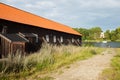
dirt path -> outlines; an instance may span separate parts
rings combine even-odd
[[[111,50],[107,50],[101,54],[99,55],[97,55],[87,60],[80,61],[71,65],[69,69],[62,69],[61,73],[57,73],[52,75],[52,77],[56,80],[98,80],[98,78],[103,69],[108,68],[110,65],[110,61],[113,57],[115,54],[114,50],[112,48]]]

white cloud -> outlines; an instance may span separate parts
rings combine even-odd
[[[1,2],[3,2],[7,4],[11,5],[24,10],[41,16],[57,21],[67,25],[74,26],[72,27],[76,26],[77,27],[81,25],[89,26],[93,25],[104,26],[108,25],[114,22],[115,24],[113,25],[119,25],[120,23],[117,21],[120,21],[120,16],[118,16],[120,12],[120,0],[1,0]],[[116,16],[117,14],[117,18]],[[105,22],[106,21],[108,22]]]
[[[54,7],[55,5],[53,2],[49,1],[40,1],[35,3],[37,4],[35,5],[40,5],[42,7],[46,7],[46,8],[50,7]]]
[[[80,3],[80,7],[83,8],[111,8],[120,7],[120,1],[114,0],[79,0],[78,3]]]
[[[35,1],[37,2],[26,4],[25,6],[29,8],[35,8],[42,9],[51,8],[55,6],[55,4],[53,2],[49,1]]]

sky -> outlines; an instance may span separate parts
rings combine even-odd
[[[113,30],[120,26],[120,0],[0,0],[0,2],[10,5],[15,7],[26,11],[43,17],[49,19],[63,24],[69,26],[73,28],[83,28],[100,27],[104,31],[110,29],[108,30]]]

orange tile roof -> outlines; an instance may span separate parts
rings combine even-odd
[[[0,3],[0,18],[3,19],[7,20],[21,23],[26,24],[27,24],[43,28],[54,30],[63,32],[72,34],[76,35],[80,35],[81,37],[81,34],[80,34],[71,28],[65,25],[52,21],[36,15],[32,14],[28,12],[26,12],[22,10],[12,7],[2,3]]]

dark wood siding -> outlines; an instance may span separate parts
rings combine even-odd
[[[9,53],[16,53],[17,50],[19,50],[23,53],[26,52],[31,53],[28,51],[32,51],[32,49],[36,51],[40,48],[42,43],[45,42],[53,44],[57,44],[58,45],[63,44],[67,45],[68,44],[81,45],[81,41],[82,37],[78,35],[70,34],[63,32],[52,30],[42,28],[30,25],[23,24],[14,22],[1,19],[0,20],[0,32],[2,32],[3,27],[6,26],[7,26],[7,33],[5,34],[12,34],[16,33],[15,34],[20,32],[23,33],[34,33],[38,35],[38,43],[34,43],[35,41],[35,37],[31,38],[33,37],[24,37],[30,41],[29,43],[27,42],[28,43],[22,42],[13,42],[5,39],[1,37],[0,40],[1,41],[0,46],[1,47],[0,52],[1,50],[0,56],[2,55],[6,56]],[[46,36],[47,35],[49,39],[49,41],[47,41]],[[54,42],[54,37],[56,38],[56,42]],[[63,40],[62,41],[64,42],[61,42],[61,36]],[[32,44],[32,48],[31,46]]]
[[[10,42],[5,39],[2,38],[1,41],[2,45],[1,43],[1,52],[0,56],[4,56],[5,57],[9,54],[15,54],[18,50],[20,53],[24,53],[25,51],[25,42]]]
[[[8,34],[10,35],[6,34],[0,34],[1,42],[0,41],[1,45],[1,48],[0,57],[5,56],[3,57],[7,57],[8,54],[16,54],[17,52],[18,50],[20,54],[21,52],[22,54],[25,53],[25,43],[28,42],[24,39],[23,39],[19,36],[15,34]],[[8,39],[11,37],[14,37],[12,39]],[[18,36],[18,37],[17,38],[17,36]],[[21,38],[21,39],[20,40],[20,38]]]
[[[0,26],[1,29],[0,29],[2,32],[2,28],[3,26],[7,26],[8,28],[7,29],[7,33],[16,33],[20,32],[25,33],[33,33],[38,34],[39,38],[39,45],[41,45],[41,44],[45,39],[46,41],[46,35],[49,35],[49,43],[55,43],[53,42],[53,38],[55,35],[57,39],[55,40],[57,40],[56,44],[60,44],[60,41],[58,40],[62,35],[63,39],[63,42],[64,40],[63,44],[71,44],[69,43],[78,45],[79,44],[80,46],[81,42],[81,36],[77,35],[71,34],[66,33],[53,30],[46,29],[38,27],[37,27],[30,25],[23,24],[14,22],[1,19],[0,20],[0,24],[1,28]],[[72,39],[74,39],[74,42],[72,42]],[[79,38],[79,42],[78,40]]]

